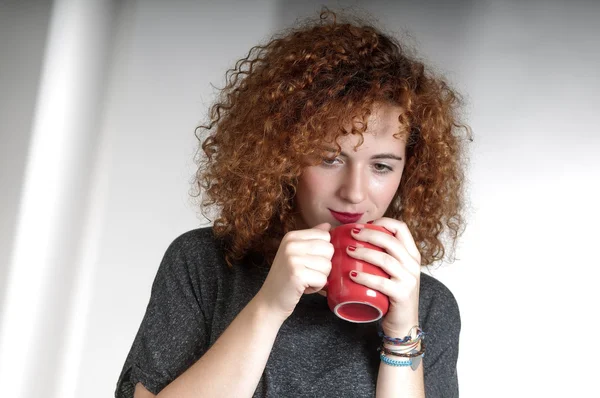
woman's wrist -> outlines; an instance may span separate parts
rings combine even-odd
[[[411,334],[411,332],[414,336],[415,332],[414,327],[419,325],[418,320],[418,316],[416,317],[412,317],[410,322],[404,323],[400,325],[394,325],[392,326],[388,325],[384,322],[381,323],[382,330],[385,335],[394,338],[398,338],[400,339]]]
[[[252,306],[252,311],[260,321],[278,329],[280,328],[289,315],[285,314],[282,314],[271,307],[266,300],[263,300],[260,292],[250,301],[249,305]]]
[[[379,334],[382,339],[382,343],[381,348],[383,351],[387,350],[399,353],[408,353],[418,351],[420,350],[422,345],[421,342],[425,334],[416,322],[409,327],[407,326],[403,329],[399,328],[392,331],[388,328],[386,329],[382,327]]]

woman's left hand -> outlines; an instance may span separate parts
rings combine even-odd
[[[371,224],[386,227],[394,236],[376,230],[364,228],[358,233],[351,232],[356,240],[368,242],[385,250],[382,252],[366,248],[358,248],[354,251],[347,250],[348,255],[354,258],[360,259],[377,266],[390,275],[390,279],[362,272],[354,277],[350,276],[354,281],[384,294],[389,297],[390,307],[381,324],[384,332],[387,336],[399,338],[406,336],[411,328],[419,323],[418,316],[421,256],[406,223],[390,218],[377,219]]]

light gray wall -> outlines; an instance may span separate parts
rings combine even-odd
[[[80,304],[71,316],[75,324],[66,351],[70,354],[63,378],[73,385],[69,396],[110,397],[148,302],[151,284],[165,249],[177,235],[202,224],[189,201],[188,193],[196,142],[192,130],[203,120],[214,93],[209,83],[221,86],[225,70],[273,31],[301,16],[317,12],[321,4],[359,5],[373,13],[389,31],[396,32],[418,48],[420,54],[466,96],[467,116],[475,134],[469,176],[471,205],[468,228],[459,247],[457,263],[429,271],[452,289],[460,305],[463,324],[460,346],[459,373],[462,397],[546,396],[586,396],[595,389],[594,358],[600,355],[599,342],[587,340],[571,364],[555,364],[564,359],[555,342],[560,336],[579,342],[578,330],[594,336],[600,332],[590,313],[600,297],[595,284],[599,262],[594,253],[594,231],[600,220],[597,213],[600,135],[595,118],[599,104],[598,3],[581,1],[461,1],[420,4],[406,1],[335,2],[277,1],[244,2],[128,1],[117,23],[115,48],[105,99],[101,131],[82,246],[82,268],[75,300]],[[8,167],[11,193],[2,202],[15,209],[27,142],[22,135],[16,150],[6,151],[2,132],[2,170],[7,152],[16,154]],[[13,77],[5,81],[3,56],[0,89],[14,80],[36,75],[36,65],[18,72],[16,62],[10,68]],[[15,108],[27,113],[17,122],[26,133],[36,88],[28,85],[27,106]],[[48,17],[41,12],[40,22],[22,34],[41,45],[41,27]],[[4,121],[7,103],[16,104],[2,89],[0,115]],[[10,219],[10,210],[4,210],[1,219]],[[0,33],[7,27],[0,19]],[[10,237],[10,228],[0,232]]]

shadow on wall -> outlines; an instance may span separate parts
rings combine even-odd
[[[0,78],[0,162],[0,185],[2,193],[0,202],[0,319],[3,312],[8,280],[8,272],[11,259],[17,226],[17,219],[24,180],[27,157],[30,143],[38,91],[52,5],[52,1],[40,0],[29,0],[25,2],[16,1],[0,2],[0,52],[2,59]]]

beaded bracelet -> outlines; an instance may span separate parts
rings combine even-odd
[[[381,329],[378,331],[378,335],[382,338],[383,341],[389,344],[398,346],[405,345],[409,345],[406,343],[412,343],[421,339],[425,336],[425,332],[417,326],[413,326],[409,331],[408,335],[403,338],[396,338],[390,337],[385,335]],[[413,340],[412,336],[412,332],[416,329],[417,334]]]
[[[398,367],[405,366],[411,366],[412,368],[413,363],[412,359],[404,360],[396,360],[386,357],[385,354],[381,353],[380,356],[381,361],[389,365]]]
[[[412,339],[410,335],[406,336],[402,339],[398,338],[394,338],[387,336],[382,332],[380,332],[382,331],[378,332],[379,337],[380,337],[387,342],[394,345],[399,345],[404,344],[408,342]]]
[[[426,334],[422,333],[418,335],[417,334],[416,338],[410,340],[404,343],[391,343],[387,340],[386,339],[382,339],[382,345],[384,344],[388,346],[392,346],[395,348],[407,348],[414,347],[418,346],[420,342],[424,340],[425,335]]]

